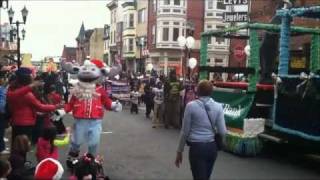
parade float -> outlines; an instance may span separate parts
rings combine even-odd
[[[226,150],[235,154],[246,156],[253,156],[257,154],[262,150],[263,140],[268,140],[276,142],[289,144],[301,149],[313,152],[320,152],[320,111],[318,110],[320,103],[320,29],[294,26],[292,24],[293,17],[320,18],[320,6],[312,6],[314,7],[294,8],[284,8],[277,11],[278,23],[269,24],[263,23],[251,23],[235,27],[218,30],[214,30],[202,33],[201,38],[201,42],[200,79],[208,79],[210,72],[229,73],[241,73],[248,77],[248,82],[215,82],[215,87],[212,97],[217,101],[223,104],[228,132],[226,139]],[[247,67],[211,67],[206,65],[208,57],[207,53],[208,47],[208,39],[212,37],[216,37],[248,39],[247,54]],[[300,36],[303,35],[309,35],[311,40],[307,59],[309,59],[307,70],[298,74],[289,74],[289,64],[292,63],[290,57],[290,38],[294,36]],[[248,34],[244,35],[238,33],[245,29],[248,30]],[[258,36],[264,33],[264,39],[260,40]],[[276,67],[267,67],[273,65]],[[269,80],[264,79],[269,77]]]

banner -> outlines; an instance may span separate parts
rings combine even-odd
[[[224,111],[225,120],[227,125],[227,127],[238,128],[243,129],[244,119],[247,118],[248,112],[249,112],[253,102],[254,98],[254,94],[249,94],[238,92],[230,92],[214,91],[212,95],[212,98],[216,101],[220,103],[222,103]]]

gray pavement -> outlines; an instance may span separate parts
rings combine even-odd
[[[151,129],[151,120],[145,118],[144,113],[141,109],[138,115],[134,114],[130,114],[129,110],[125,109],[122,113],[108,112],[106,114],[103,123],[103,132],[99,153],[103,155],[105,160],[104,164],[105,172],[112,180],[117,179],[121,180],[142,179],[153,179],[157,180],[174,179],[192,179],[187,156],[188,148],[185,149],[182,167],[178,168],[174,167],[174,162],[179,134],[179,130],[169,129]],[[213,179],[320,179],[320,172],[309,166],[302,165],[301,161],[292,161],[286,158],[270,155],[251,158],[243,158],[224,152],[220,152],[214,168]],[[68,148],[60,148],[60,161],[65,165],[65,158]],[[66,124],[70,124],[73,120],[67,117]]]

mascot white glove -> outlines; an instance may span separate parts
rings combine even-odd
[[[118,100],[114,102],[112,102],[111,107],[112,110],[116,112],[118,112],[122,111],[122,105]]]
[[[67,113],[63,110],[65,109],[58,109],[53,113],[52,120],[53,121],[58,121]]]

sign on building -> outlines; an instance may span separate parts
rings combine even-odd
[[[248,13],[246,12],[224,12],[223,16],[224,22],[247,22],[248,20]]]
[[[227,5],[247,5],[248,4],[248,0],[224,0],[224,4]]]

